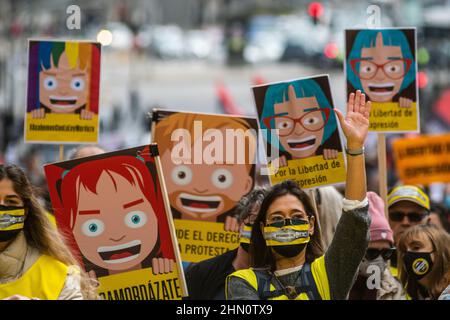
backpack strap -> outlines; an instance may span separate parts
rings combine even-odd
[[[298,287],[296,287],[296,289],[299,294],[303,292],[307,294],[308,298],[311,300],[322,300],[322,298],[318,291],[316,283],[311,270],[311,264],[309,263],[305,263],[301,271],[300,278],[301,276],[301,281],[302,285]]]
[[[287,295],[286,288],[280,286],[277,281],[272,282],[273,275],[266,270],[262,270],[254,269],[257,281],[258,294],[261,300],[265,300],[277,297],[284,295]],[[301,285],[295,287],[295,291],[298,295],[305,292],[310,300],[323,300],[319,293],[311,270],[311,264],[305,263],[303,267],[299,276],[301,280]],[[275,287],[275,290],[271,291],[270,286],[272,283]]]

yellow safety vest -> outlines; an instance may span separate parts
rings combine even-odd
[[[2,284],[0,284],[0,300],[17,294],[30,298],[38,298],[42,300],[56,300],[59,296],[64,286],[66,280],[68,269],[66,265],[52,257],[45,255],[41,255],[35,263],[19,278],[13,281]]]
[[[398,279],[398,271],[397,267],[390,266],[390,271],[393,277],[396,277],[394,278]]]
[[[324,256],[321,256],[310,264],[305,264],[300,272],[304,272],[302,275],[306,281],[311,280],[308,287],[305,283],[301,283],[308,289],[297,295],[296,300],[310,300],[310,296],[316,299],[329,300],[331,299],[328,276],[326,270]],[[268,285],[263,284],[256,270],[252,269],[243,269],[235,272],[228,276],[226,283],[226,287],[225,289],[227,295],[228,291],[227,289],[228,281],[231,277],[238,277],[248,282],[260,296],[261,299],[278,300],[287,300],[289,299],[287,295],[282,293],[277,295],[280,289],[277,289],[272,281],[270,281],[270,290]],[[263,289],[269,293],[276,294],[272,297],[264,298],[267,293],[263,293],[263,298],[261,295]],[[267,290],[258,286],[267,286]]]

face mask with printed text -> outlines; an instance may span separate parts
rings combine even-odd
[[[8,206],[0,205],[0,242],[8,241],[12,239],[24,228],[25,214],[25,208],[21,207]]]
[[[291,220],[291,225],[275,226],[271,224],[264,227],[264,237],[266,241],[266,245],[273,248],[274,251],[283,256],[290,258],[295,256],[302,252],[310,240],[309,231],[309,224],[307,220],[303,220],[298,224],[293,225]]]

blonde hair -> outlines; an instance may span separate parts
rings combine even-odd
[[[322,234],[323,248],[325,252],[331,243],[335,233],[337,225],[342,214],[343,202],[343,196],[337,191],[335,187],[331,186],[317,188],[317,193],[316,201],[318,209],[319,222]]]
[[[416,299],[418,298],[419,289],[416,281],[409,278],[403,263],[403,257],[407,250],[407,244],[413,240],[418,238],[422,235],[429,239],[433,247],[434,259],[432,270],[428,276],[430,285],[427,289],[432,298],[437,299],[442,291],[450,284],[450,235],[443,230],[433,225],[423,225],[417,225],[407,229],[400,239],[398,247],[399,251],[398,256],[399,275],[402,283],[410,296]]]
[[[23,171],[17,165],[0,165],[0,181],[4,179],[9,179],[13,184],[13,189],[19,196],[23,202],[26,213],[26,219],[24,225],[24,233],[28,245],[36,249],[42,254],[48,255],[58,260],[68,266],[76,266],[80,273],[81,289],[84,299],[97,299],[98,297],[96,290],[97,283],[86,274],[80,266],[65,243],[63,236],[57,230],[48,217],[45,211],[37,199],[33,188]]]

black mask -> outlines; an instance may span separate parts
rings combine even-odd
[[[414,279],[419,280],[426,276],[432,270],[433,264],[431,257],[431,253],[419,252],[411,252],[409,251],[404,254],[404,260],[406,272],[408,273],[408,276]]]
[[[240,246],[241,248],[248,253],[249,251],[250,244],[248,243],[242,243],[241,241]]]
[[[296,256],[301,253],[304,249],[306,247],[307,243],[301,243],[303,244],[288,245],[274,246],[272,247],[275,252],[287,258],[291,258]]]
[[[20,230],[1,231],[0,234],[0,242],[6,242],[10,241],[16,237],[22,230],[23,229],[18,229]]]

